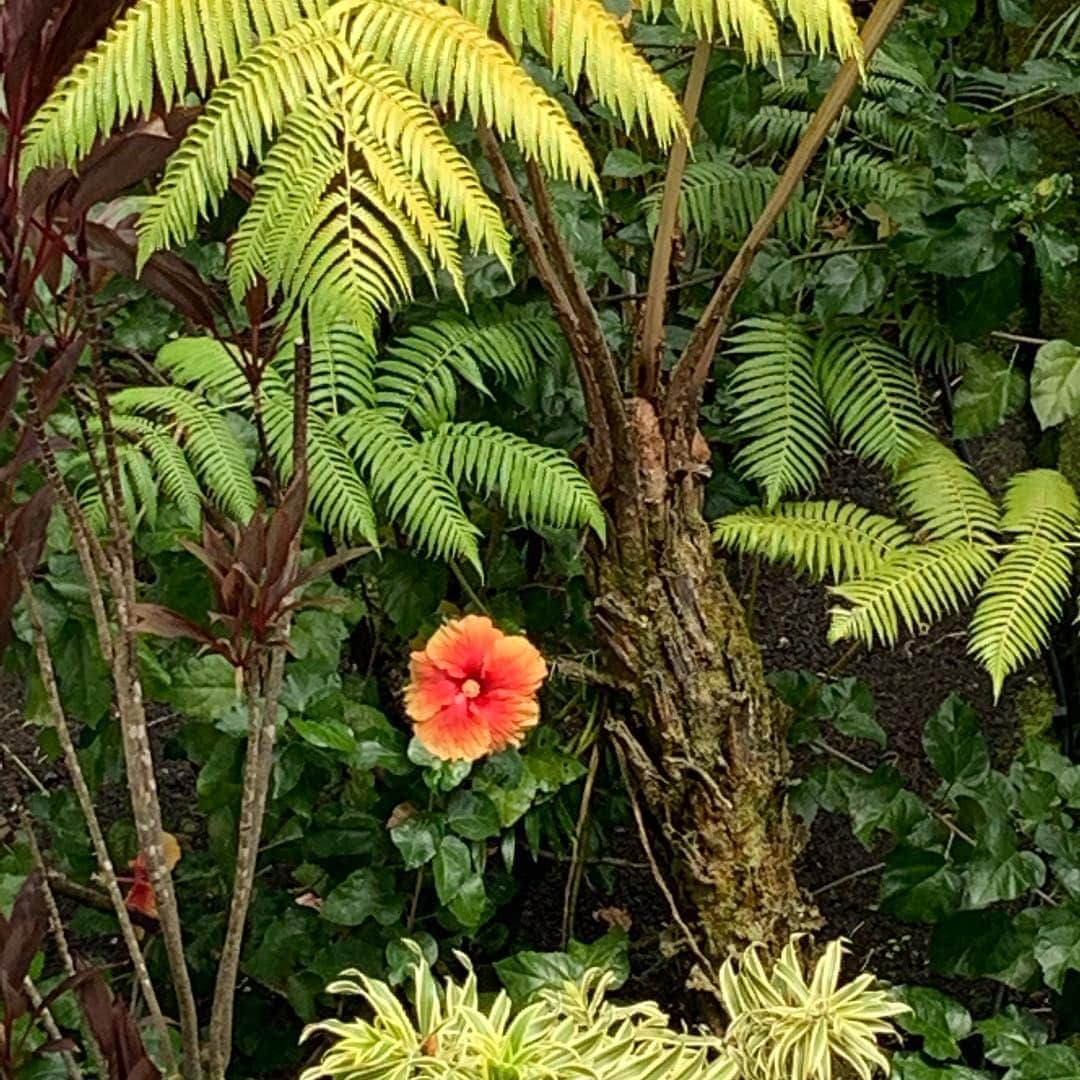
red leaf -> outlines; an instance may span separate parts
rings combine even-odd
[[[78,363],[86,347],[86,338],[82,335],[77,335],[52,362],[35,387],[36,395],[42,420],[47,419],[55,408],[64,390],[72,378]]]
[[[214,644],[215,638],[209,631],[177,612],[161,605],[145,603],[138,603],[132,607],[133,627],[136,631],[170,639],[183,638],[198,641],[205,644]]]
[[[0,381],[0,435],[6,428],[12,415],[14,403],[17,399],[20,382],[19,367],[13,361]]]

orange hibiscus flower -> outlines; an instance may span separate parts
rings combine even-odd
[[[131,886],[125,898],[125,904],[130,909],[155,918],[158,914],[156,900],[151,883],[148,862],[145,851],[140,850],[129,865],[133,872],[133,877],[119,880],[130,882]],[[170,872],[181,859],[181,851],[179,843],[171,833],[163,832],[165,861]]]
[[[524,637],[504,635],[487,617],[471,615],[448,623],[433,634],[423,650],[411,653],[411,680],[405,691],[406,711],[414,723],[415,736],[430,753],[445,760],[473,760],[505,748],[519,745],[523,734],[539,722],[539,706],[535,696],[547,673],[547,665],[538,650]]]

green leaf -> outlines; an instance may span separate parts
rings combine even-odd
[[[1009,1005],[1002,1011],[975,1024],[976,1029],[983,1038],[987,1059],[997,1065],[1008,1066],[1017,1064],[1025,1058],[1033,1047],[1045,1044],[1048,1036],[1045,1025],[1034,1015],[1013,1005]]]
[[[613,989],[617,989],[625,984],[630,974],[629,947],[629,938],[627,932],[619,926],[612,926],[607,932],[595,941],[588,944],[572,939],[568,946],[568,954],[581,965],[582,972],[592,969],[598,969],[610,972],[614,975]]]
[[[982,733],[979,715],[956,695],[952,693],[924,726],[922,741],[926,754],[944,780],[950,784],[961,783],[974,786],[988,773],[990,766],[989,752]]]
[[[820,709],[830,718],[835,730],[848,737],[868,739],[883,748],[887,742],[887,734],[875,718],[877,704],[869,688],[860,680],[853,677],[848,677],[822,687],[819,699]]]
[[[892,1068],[889,1080],[992,1080],[991,1075],[985,1072],[958,1065],[938,1065],[927,1062],[918,1054],[902,1053],[894,1055],[891,1062]]]
[[[96,727],[108,711],[113,695],[113,685],[109,669],[103,660],[97,640],[93,637],[87,625],[72,621],[66,625],[55,660],[56,673],[63,702],[67,710],[92,727]]]
[[[616,148],[609,152],[604,162],[602,173],[604,177],[619,178],[635,178],[648,174],[655,166],[642,160],[638,154],[630,149]]]
[[[961,1054],[959,1042],[970,1035],[973,1027],[971,1015],[961,1003],[945,994],[928,987],[911,986],[898,988],[894,993],[896,997],[911,1008],[912,1012],[899,1015],[897,1021],[904,1030],[923,1038],[923,1052],[937,1059],[946,1060],[959,1058]]]
[[[174,676],[172,685],[168,692],[168,702],[194,719],[215,721],[239,700],[235,668],[224,658],[216,653],[188,660]]]
[[[954,395],[953,434],[956,439],[968,439],[982,436],[996,429],[1022,408],[1026,400],[1026,383],[1023,375],[998,355],[990,352],[975,352],[969,356],[962,381]]]
[[[980,911],[960,911],[943,919],[935,925],[931,938],[929,952],[931,970],[940,974],[961,976],[967,978],[992,977],[1015,987],[1025,986],[1038,969],[1032,953],[1034,930],[1019,919],[1015,921],[999,907]]]
[[[997,902],[1016,899],[1034,888],[1042,887],[1046,876],[1046,865],[1038,855],[1030,851],[1018,851],[1003,859],[993,855],[980,856],[972,860],[967,870],[964,903],[965,907],[973,909],[983,908]]]
[[[516,1005],[523,1005],[543,989],[561,986],[565,982],[579,977],[581,973],[579,963],[566,953],[521,951],[508,958],[498,961],[494,965],[499,978]]]
[[[391,870],[368,867],[352,873],[325,898],[322,909],[322,916],[329,921],[343,926],[359,926],[369,918],[384,926],[393,925],[401,916],[405,907],[406,898],[395,890],[395,876]]]
[[[1035,1048],[1007,1073],[1004,1080],[1080,1080],[1080,1055],[1069,1046],[1055,1044]]]
[[[479,927],[494,907],[487,895],[482,874],[472,873],[465,878],[452,900],[448,904],[449,909],[464,927],[471,930]]]
[[[937,852],[900,844],[886,856],[881,885],[881,910],[907,922],[934,922],[955,910],[959,902],[962,891],[961,879],[944,855]]]
[[[837,315],[858,315],[879,302],[884,293],[886,282],[885,273],[876,262],[865,260],[861,261],[851,254],[840,254],[827,259],[820,273],[814,296],[814,311],[822,320]]]
[[[402,855],[406,869],[415,869],[427,863],[434,857],[440,836],[440,831],[435,821],[423,814],[416,814],[391,830],[391,839]]]
[[[492,800],[480,792],[459,790],[451,798],[446,810],[447,825],[455,832],[469,840],[481,841],[497,835],[501,830],[500,814]]]
[[[1066,973],[1071,970],[1080,971],[1080,917],[1065,909],[1058,909],[1047,913],[1046,924],[1040,926],[1036,933],[1034,955],[1040,966],[1047,984],[1059,993],[1063,990]]]
[[[318,748],[331,750],[350,755],[357,749],[354,731],[344,721],[336,718],[315,719],[307,719],[296,716],[290,716],[290,724],[305,741]]]
[[[459,894],[472,871],[471,855],[468,848],[462,840],[453,836],[446,836],[442,840],[434,857],[433,868],[437,894],[442,903],[448,904]]]
[[[1031,404],[1043,429],[1057,425],[1074,416],[1080,411],[1080,347],[1066,340],[1053,340],[1041,346],[1037,352],[1031,376]]]

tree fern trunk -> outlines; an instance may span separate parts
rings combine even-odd
[[[760,652],[747,631],[744,612],[716,557],[702,513],[701,475],[688,473],[676,482],[667,481],[663,446],[651,407],[638,400],[635,414],[640,460],[653,463],[641,483],[646,499],[643,544],[612,543],[600,558],[595,620],[618,680],[632,689],[627,715],[614,723],[614,734],[623,745],[631,777],[668,848],[668,857],[660,859],[700,945],[710,962],[722,960],[731,950],[756,941],[774,949],[792,932],[812,924],[815,913],[801,895],[793,875],[798,836],[784,804],[789,762],[786,746],[787,716],[766,685]]]

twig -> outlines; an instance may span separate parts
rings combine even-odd
[[[51,1040],[59,1042],[63,1036],[49,1008],[44,1005],[44,1000],[29,975],[24,978],[23,987],[30,1001],[41,1017],[43,1025]],[[83,1080],[83,1072],[69,1050],[61,1050],[59,1055],[71,1080]]]
[[[1028,344],[1036,346],[1042,346],[1048,344],[1050,339],[1016,334],[1002,331],[993,331],[990,336],[993,338],[1020,344]]]
[[[843,876],[815,890],[810,894],[813,899],[821,895],[843,885],[869,875],[885,868],[885,862],[880,862],[861,868]]]
[[[41,794],[48,795],[48,790],[36,775],[25,763],[11,748],[7,743],[0,742],[0,747],[10,758],[16,766],[28,779],[32,784]]]
[[[591,801],[600,761],[600,743],[593,744],[579,808],[574,837],[572,841],[571,863],[564,894],[561,946],[564,950],[573,935],[574,919],[585,862],[585,848],[583,842]]]

